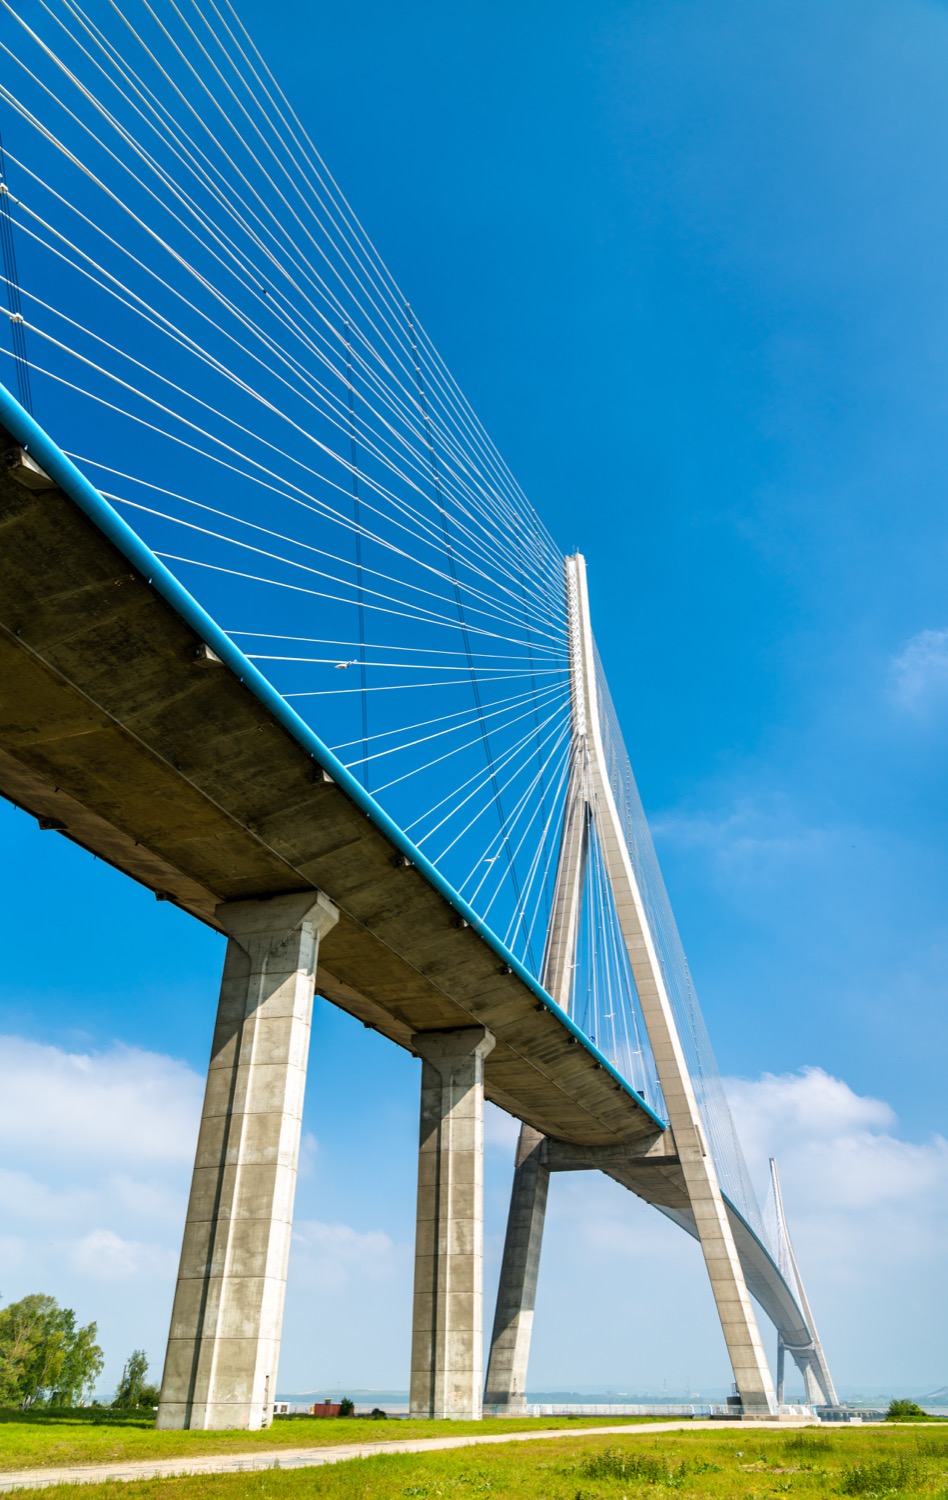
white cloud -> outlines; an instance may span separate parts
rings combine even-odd
[[[396,1275],[410,1255],[411,1247],[398,1245],[382,1230],[359,1231],[348,1225],[339,1223],[325,1223],[315,1220],[296,1221],[293,1236],[292,1263],[294,1276],[325,1289],[341,1289],[352,1282],[387,1281]]]
[[[0,1133],[9,1165],[1,1171],[0,1287],[6,1299],[45,1289],[99,1327],[110,1363],[103,1389],[109,1389],[131,1347],[145,1346],[157,1373],[167,1330],[201,1091],[199,1076],[171,1058],[123,1047],[79,1055],[12,1038],[0,1063]],[[891,1107],[815,1067],[795,1074],[729,1082],[730,1097],[755,1180],[766,1182],[768,1155],[778,1156],[794,1240],[832,1366],[851,1371],[891,1368],[943,1383],[939,1352],[948,1343],[942,1282],[948,1242],[948,1144],[939,1137],[916,1143],[901,1136]],[[656,1378],[726,1384],[726,1364],[698,1247],[681,1231],[599,1174],[559,1174],[552,1182],[538,1309],[535,1378],[561,1385],[619,1381],[623,1389]],[[283,1385],[307,1390],[315,1379],[404,1383],[410,1339],[414,1155],[394,1225],[391,1199],[361,1228],[367,1204],[358,1182],[333,1191],[325,1219],[300,1215],[292,1243]],[[498,1270],[517,1121],[492,1108],[486,1116],[489,1274]],[[341,1148],[328,1139],[319,1161],[340,1165]],[[58,1152],[53,1143],[72,1126],[73,1141]],[[123,1119],[134,1137],[130,1147],[120,1128]],[[30,1086],[15,1078],[18,1059]],[[16,1083],[15,1108],[6,1083]]]
[[[5,1206],[7,1223],[17,1222],[49,1232],[51,1228],[77,1222],[94,1209],[98,1195],[88,1187],[71,1184],[56,1188],[22,1170],[8,1170],[0,1168],[0,1200]]]
[[[14,1235],[6,1234],[0,1236],[0,1264],[3,1268],[5,1280],[11,1275],[17,1276],[22,1270],[29,1268],[30,1260],[30,1248],[26,1240]]]
[[[315,1136],[310,1132],[304,1131],[301,1136],[298,1172],[300,1178],[311,1178],[314,1173],[319,1151],[319,1145]]]
[[[189,1163],[193,1158],[203,1087],[196,1072],[172,1057],[119,1045],[102,1052],[69,1052],[14,1036],[0,1037],[0,1149],[8,1159],[84,1160],[91,1156],[100,1162],[147,1164]]]
[[[49,1291],[86,1321],[95,1320],[108,1361],[101,1392],[109,1393],[131,1347],[145,1347],[156,1377],[160,1371],[175,1280],[203,1087],[202,1077],[182,1063],[163,1054],[118,1045],[106,1050],[78,1052],[7,1036],[0,1052],[0,1162],[0,1202],[3,1206],[3,1233],[0,1237],[0,1293],[8,1301],[34,1291]],[[380,1334],[393,1373],[407,1347],[406,1320],[410,1319],[412,1248],[379,1227],[366,1230],[301,1217],[297,1222],[291,1258],[291,1295],[284,1350],[287,1373],[299,1368],[313,1376],[313,1341],[337,1371],[351,1380],[374,1364]],[[312,1134],[303,1134],[303,1166],[310,1171],[320,1149]],[[354,1365],[352,1372],[335,1355],[341,1349]]]
[[[899,1135],[896,1115],[884,1101],[860,1094],[819,1068],[807,1068],[798,1073],[725,1083],[754,1180],[766,1183],[769,1156],[777,1158],[793,1242],[832,1364],[834,1357],[849,1371],[903,1372],[900,1378],[912,1382],[943,1381],[940,1363],[948,1332],[942,1282],[948,1249],[948,1141],[938,1134],[917,1143]]]
[[[41,1290],[76,1310],[81,1322],[96,1321],[108,1362],[101,1391],[108,1394],[131,1347],[145,1347],[157,1376],[166,1338],[204,1080],[183,1063],[167,1055],[119,1045],[100,1051],[70,1050],[8,1035],[0,1043],[0,1183],[5,1236],[0,1243],[0,1288],[6,1301]]]
[[[843,1134],[891,1127],[895,1120],[894,1112],[886,1102],[857,1094],[845,1083],[817,1067],[808,1067],[797,1073],[782,1075],[765,1074],[758,1080],[731,1079],[725,1084],[741,1137],[756,1142],[810,1139],[834,1139]]]
[[[900,653],[890,662],[890,677],[893,696],[902,707],[918,713],[927,709],[935,702],[948,700],[948,629],[925,629],[911,638]]]
[[[94,1229],[83,1236],[69,1248],[69,1257],[73,1266],[83,1275],[111,1283],[117,1278],[124,1280],[157,1274],[166,1280],[176,1273],[178,1255],[173,1249],[126,1239],[108,1229]]]

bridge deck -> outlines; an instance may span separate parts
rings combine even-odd
[[[644,1143],[662,1133],[654,1117],[514,971],[485,937],[464,923],[448,900],[313,758],[229,666],[211,658],[197,632],[60,486],[22,467],[14,438],[0,430],[5,463],[0,478],[0,793],[212,927],[218,903],[317,888],[339,905],[342,918],[321,946],[318,990],[405,1048],[414,1032],[484,1023],[498,1039],[485,1070],[487,1097],[543,1132],[582,1144]]]
[[[212,927],[219,902],[320,888],[339,905],[342,918],[321,945],[318,990],[334,1002],[407,1049],[415,1032],[484,1023],[498,1039],[486,1063],[486,1095],[551,1138],[586,1146],[631,1145],[638,1161],[604,1166],[609,1175],[695,1233],[671,1134],[602,1065],[593,1048],[578,1040],[480,933],[460,922],[456,909],[419,869],[403,864],[404,850],[373,822],[227,665],[208,659],[201,637],[61,487],[17,468],[18,445],[0,428],[0,487],[0,794]],[[742,1263],[752,1291],[791,1344],[803,1344],[808,1336],[796,1301],[766,1250],[728,1204]]]
[[[52,479],[22,460],[35,435],[12,401],[0,400],[0,493],[0,794],[213,928],[221,903],[321,890],[337,904],[342,918],[321,944],[317,989],[402,1047],[425,1049],[417,1034],[481,1023],[497,1038],[486,1065],[486,1095],[555,1142],[588,1152],[589,1161],[701,1238],[735,1368],[750,1371],[757,1396],[769,1388],[720,1209],[719,1189],[680,1058],[661,973],[681,972],[678,939],[656,964],[666,909],[658,880],[659,913],[640,918],[641,873],[652,857],[632,858],[641,809],[613,806],[606,749],[634,785],[596,664],[585,604],[586,714],[601,803],[609,800],[611,825],[598,847],[616,903],[607,892],[603,905],[607,930],[624,943],[682,1152],[668,1129],[457,897],[319,746],[210,622],[188,607],[144,550],[102,518],[108,507],[88,503],[80,476],[42,441],[33,451]],[[735,1243],[751,1290],[774,1319],[789,1347],[799,1352],[810,1338],[792,1285],[796,1274],[782,1225],[779,1254],[786,1278],[751,1227],[727,1204]],[[414,360],[417,381],[406,364],[411,404],[444,374],[397,293],[391,335]],[[79,349],[59,344],[56,380],[71,369],[93,412],[115,370],[93,376]],[[539,570],[549,541],[529,506],[514,496],[512,517],[493,538],[502,550],[505,525],[536,539]],[[342,390],[355,388],[347,335],[330,364]],[[410,417],[396,425],[412,456],[427,465],[423,437]],[[454,440],[471,445],[448,413],[442,444],[450,457]],[[373,370],[385,355],[368,321],[365,337]],[[137,220],[142,265],[150,265],[151,229]],[[275,452],[265,411],[258,430],[263,454]],[[402,375],[383,372],[383,394],[402,391]],[[357,298],[358,287],[342,285],[337,308]],[[575,734],[579,696],[573,671]],[[186,377],[175,389],[196,394]],[[457,390],[447,375],[447,401]]]

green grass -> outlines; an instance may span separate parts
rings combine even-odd
[[[820,1496],[859,1496],[880,1500],[948,1500],[948,1433],[942,1440],[898,1426],[794,1433],[771,1431],[690,1431],[622,1437],[570,1437],[563,1439],[430,1454],[380,1455],[321,1469],[147,1481],[40,1490],[43,1500],[262,1500],[652,1500],[681,1495],[682,1500],[771,1500],[771,1496],[794,1496],[799,1500]],[[407,1436],[408,1421],[387,1425],[387,1436]],[[358,1423],[338,1424],[349,1433]],[[430,1429],[448,1424],[416,1424]]]
[[[44,1500],[267,1500],[655,1500],[676,1495],[685,1500],[764,1500],[787,1494],[802,1500],[822,1500],[838,1496],[863,1496],[875,1500],[948,1500],[948,1439],[899,1425],[792,1432],[747,1428],[737,1431],[689,1431],[586,1438],[578,1431],[567,1438],[418,1455],[382,1455],[315,1469],[102,1484],[75,1489],[64,1486],[36,1492]],[[372,1424],[402,1436],[409,1423]],[[429,1429],[448,1425],[457,1432],[458,1424],[423,1424]],[[498,1431],[499,1424],[490,1422],[481,1430]],[[348,1431],[358,1424],[340,1423]]]
[[[367,1442],[453,1434],[533,1430],[640,1423],[651,1419],[638,1417],[536,1418],[491,1419],[485,1423],[448,1421],[341,1419],[277,1419],[273,1426],[261,1432],[156,1432],[152,1413],[115,1413],[106,1408],[88,1408],[77,1412],[25,1414],[0,1410],[0,1471],[7,1472],[25,1468],[56,1467],[177,1457],[183,1454],[206,1455]]]

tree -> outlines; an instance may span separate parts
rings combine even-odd
[[[917,1419],[927,1420],[929,1416],[917,1403],[905,1398],[896,1398],[891,1401],[886,1414],[886,1420],[890,1421],[919,1420]]]
[[[0,1405],[27,1407],[39,1404],[69,1406],[77,1404],[92,1387],[104,1364],[103,1352],[96,1342],[97,1327],[95,1323],[79,1328],[73,1310],[59,1307],[55,1298],[45,1294],[32,1294],[0,1310]]]
[[[152,1407],[157,1406],[159,1395],[158,1387],[145,1381],[148,1365],[148,1360],[144,1350],[138,1349],[133,1351],[126,1363],[114,1400],[111,1404],[113,1408],[132,1409],[143,1406]]]

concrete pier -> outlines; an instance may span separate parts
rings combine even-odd
[[[422,1417],[477,1419],[482,1415],[483,1343],[483,1147],[484,1059],[494,1047],[494,1038],[483,1026],[414,1035],[411,1045],[422,1061],[419,1161],[411,1377],[411,1415]]]
[[[159,1429],[257,1429],[268,1425],[275,1395],[319,939],[337,923],[338,911],[322,894],[311,891],[267,900],[228,903],[215,913],[229,937],[157,1419]]]

